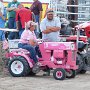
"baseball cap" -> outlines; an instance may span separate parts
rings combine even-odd
[[[32,21],[28,21],[26,24],[26,28],[30,28],[32,26],[36,26],[38,24]]]
[[[46,14],[52,14],[50,13],[54,14],[54,12],[52,8],[48,8],[50,9],[47,9]]]

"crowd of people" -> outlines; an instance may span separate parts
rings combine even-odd
[[[8,21],[8,27],[9,29],[18,29],[19,30],[19,32],[9,32],[8,37],[7,38],[11,40],[13,39],[17,39],[20,38],[20,37],[22,33],[25,30],[25,23],[27,23],[28,21],[34,21],[34,22],[38,22],[39,25],[40,21],[42,17],[42,11],[43,9],[42,9],[42,3],[39,1],[38,0],[33,0],[34,2],[32,4],[30,8],[27,7],[25,7],[19,2],[17,0],[14,0],[11,2],[8,3],[8,6],[6,7],[6,10],[8,14],[7,14],[7,17],[4,15],[5,13],[4,12],[5,10],[4,10],[5,8],[4,8],[4,4],[3,3],[2,0],[0,0],[0,28],[4,28],[5,27],[6,18],[9,19],[7,20]],[[2,38],[2,35],[4,35],[3,31],[0,30],[1,33],[0,33],[0,38],[2,38],[1,40],[3,40],[3,39],[5,36],[3,36],[3,38]],[[37,30],[35,30],[35,33],[37,37],[39,37],[37,36],[38,34],[37,34]],[[3,33],[3,34],[2,34]]]
[[[20,39],[22,32],[25,30],[26,26],[25,28],[25,23],[29,22],[27,21],[32,21],[36,23],[38,23],[39,28],[37,32],[37,29],[34,30],[36,37],[39,38],[39,34],[41,31],[42,35],[42,39],[46,39],[51,38],[49,39],[54,41],[53,35],[54,35],[58,38],[60,28],[57,28],[61,26],[60,22],[58,18],[54,17],[54,11],[51,9],[52,10],[48,9],[46,13],[46,17],[41,21],[42,17],[42,10],[43,12],[42,3],[38,0],[33,0],[33,2],[30,8],[26,7],[24,7],[21,3],[16,0],[14,0],[11,2],[9,2],[7,7],[6,10],[8,14],[7,13],[7,18],[5,15],[4,5],[2,1],[3,0],[0,0],[0,28],[5,28],[6,17],[7,19],[8,17],[8,28],[11,29],[16,29],[19,31],[17,32],[9,32],[8,37],[6,37],[10,40],[15,39]],[[4,40],[5,38],[5,36],[4,31],[0,30],[0,40]]]

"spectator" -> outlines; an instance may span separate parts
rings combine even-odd
[[[19,31],[19,39],[22,33],[25,29],[25,23],[27,23],[29,21],[33,20],[32,14],[31,10],[30,10],[26,8],[21,4],[17,7],[19,8],[16,12],[16,24],[17,28]]]
[[[4,4],[3,6],[2,0],[0,0],[0,28],[4,28],[5,24],[5,21],[6,19],[4,15]],[[5,35],[4,31],[0,30],[0,41],[4,41],[5,39]]]
[[[30,10],[34,13],[35,17],[35,21],[39,23],[38,24],[40,23],[42,16],[42,9],[43,11],[42,7],[42,3],[38,0],[32,0],[34,1],[30,8]],[[35,33],[37,37],[39,37],[38,34],[39,31],[35,30]]]
[[[16,0],[14,0],[8,4],[8,9],[7,7],[8,14],[8,18],[9,28],[11,29],[15,29],[16,28],[16,24],[15,20],[16,12],[14,11],[16,11],[19,4],[21,4]],[[10,39],[14,39],[18,37],[16,36],[18,36],[16,32],[10,32],[8,38]]]
[[[54,11],[52,9],[48,9],[46,12],[46,16],[41,22],[40,27],[42,34],[42,38],[44,41],[48,41],[55,42],[60,40],[59,37],[60,39],[59,34],[61,28],[61,24],[59,18],[55,17],[54,16]],[[50,69],[47,69],[49,70],[46,72],[47,73],[43,75],[50,75]],[[51,51],[51,58],[53,55],[53,51]]]
[[[61,24],[59,18],[55,17],[54,16],[54,11],[52,9],[48,9],[46,13],[46,17],[41,21],[40,28],[42,32],[42,39],[46,41],[52,41],[53,42],[61,40],[59,39],[60,37],[59,38],[59,33],[61,28]]]

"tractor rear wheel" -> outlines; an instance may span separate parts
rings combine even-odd
[[[11,75],[15,77],[19,77],[26,76],[29,74],[30,70],[29,64],[28,63],[25,58],[19,57],[15,57],[11,59],[8,64],[8,69]]]

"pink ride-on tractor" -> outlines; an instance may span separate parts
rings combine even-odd
[[[10,52],[6,54],[6,57],[9,58],[8,69],[11,75],[16,77],[25,76],[31,74],[29,75],[34,75],[40,71],[40,70],[45,71],[49,70],[47,69],[53,70],[53,77],[57,80],[63,80],[67,77],[68,78],[74,78],[76,74],[76,69],[79,67],[76,64],[76,53],[77,55],[76,44],[73,42],[41,42],[39,43],[39,47],[42,57],[40,58],[38,58],[38,62],[40,62],[40,66],[39,68],[37,67],[38,68],[33,68],[34,64],[33,60],[30,57],[30,53],[26,50],[19,48],[18,47],[18,40],[9,40],[9,46]]]

